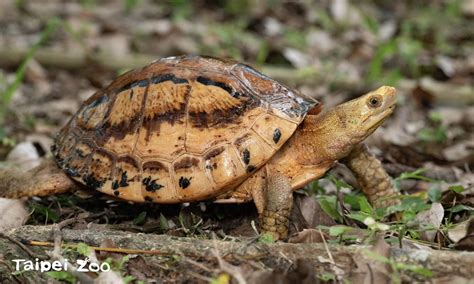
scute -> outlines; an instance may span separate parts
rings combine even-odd
[[[257,119],[252,127],[252,128],[258,135],[264,139],[266,143],[270,145],[276,149],[280,148],[294,132],[296,130],[297,124],[284,119],[280,117],[268,114],[265,114]]]
[[[79,126],[85,129],[94,129],[104,122],[108,112],[108,106],[109,106],[108,102],[109,98],[104,94],[103,94],[89,104],[86,104],[83,108],[79,113],[77,118],[77,122]]]
[[[227,145],[213,149],[204,155],[205,167],[206,170],[216,185],[224,187],[233,183],[237,177],[245,175],[245,169],[243,165],[239,162],[239,158],[238,154],[235,150],[231,145]]]
[[[170,166],[167,162],[153,160],[149,161],[143,163],[142,183],[142,187],[141,191],[143,196],[145,200],[153,202],[153,201],[157,200],[161,203],[174,203],[177,198],[176,190],[170,175]]]
[[[103,187],[106,182],[110,180],[113,168],[114,162],[114,156],[107,152],[102,149],[97,149],[92,155],[90,161],[89,159],[88,167],[82,177],[82,182],[91,188],[99,190]]]
[[[74,179],[100,191],[128,200],[140,202],[174,203],[197,201],[215,197],[231,190],[268,161],[292,135],[310,108],[314,107],[318,102],[286,87],[246,65],[237,62],[197,56],[183,56],[160,59],[143,68],[131,71],[123,75],[85,101],[80,109],[62,130],[55,140],[53,152],[60,166]]]
[[[109,183],[106,184],[103,188],[103,192],[128,200],[142,202],[144,201],[143,197],[141,193],[141,162],[130,156],[124,156],[118,158],[116,163],[113,169],[113,173]]]

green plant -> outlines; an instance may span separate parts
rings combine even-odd
[[[25,57],[20,65],[16,71],[14,80],[11,84],[6,87],[5,91],[2,92],[0,96],[0,126],[3,126],[6,112],[15,92],[19,87],[23,80],[25,75],[27,65],[34,56],[39,48],[46,42],[61,24],[61,20],[57,18],[53,18],[48,21],[44,30],[42,31],[38,40],[28,51]]]
[[[395,178],[393,181],[394,186],[399,189],[400,187],[400,182],[403,180],[412,179],[417,180],[421,180],[429,182],[435,182],[436,180],[429,178],[421,174],[423,173],[427,170],[422,168],[421,168],[411,172],[403,172],[400,176]]]
[[[69,272],[67,271],[47,271],[49,272],[45,272],[45,273],[47,276],[59,281],[63,281],[69,283],[77,283],[77,281],[76,277]]]
[[[148,212],[144,211],[142,212],[133,220],[133,224],[137,226],[143,225],[145,223],[147,215],[147,213]]]
[[[393,68],[389,71],[384,69],[384,63],[389,59],[395,56],[397,52],[398,48],[398,43],[396,39],[393,39],[387,42],[382,43],[377,47],[373,58],[368,67],[368,71],[367,78],[368,82],[373,83],[377,81],[382,81],[387,84],[393,84],[401,78],[400,70],[397,68]]]
[[[417,78],[421,76],[423,67],[420,63],[420,58],[427,49],[434,52],[451,54],[455,51],[455,45],[451,44],[452,27],[457,26],[461,27],[462,21],[460,5],[463,1],[458,0],[454,1],[447,1],[442,4],[436,3],[430,4],[422,9],[412,9],[407,14],[401,24],[399,33],[394,37],[386,42],[379,39],[375,53],[369,65],[367,72],[367,81],[370,83],[379,83],[394,84],[403,76],[407,76]],[[377,36],[379,29],[378,24],[372,15],[363,15],[363,23],[367,30]],[[432,137],[440,133],[430,133],[426,136]],[[386,66],[386,62],[395,62],[390,67]]]
[[[284,37],[287,43],[291,46],[292,46],[296,48],[305,49],[307,44],[306,39],[306,34],[300,30],[295,29],[290,27],[289,27],[285,29],[284,33]]]
[[[39,203],[35,202],[31,202],[30,205],[33,210],[32,215],[36,213],[37,214],[43,217],[44,217],[44,222],[46,223],[50,220],[51,222],[56,223],[59,219],[59,215],[56,211],[49,208]]]
[[[336,283],[336,275],[330,272],[324,272],[318,275],[319,280],[320,279],[325,282]]]
[[[274,235],[272,235],[268,233],[264,233],[266,234],[261,234],[258,239],[258,242],[267,244],[274,243],[276,241],[273,236]]]
[[[123,2],[126,12],[131,12],[137,5],[138,7],[138,5],[141,0],[123,0]]]
[[[431,126],[421,129],[418,134],[418,137],[421,141],[426,142],[444,143],[448,140],[447,133],[447,128],[442,123],[442,116],[438,113],[434,112],[429,115]]]
[[[193,8],[193,3],[192,1],[182,0],[167,0],[168,3],[171,7],[173,21],[179,21],[183,19],[189,18],[192,15],[194,7]]]
[[[401,262],[398,262],[390,258],[385,257],[381,255],[368,250],[364,251],[365,256],[373,260],[386,264],[390,266],[393,273],[390,274],[392,283],[402,283],[401,278],[401,274],[400,276],[401,271],[406,271],[414,273],[425,278],[431,278],[433,275],[432,271],[428,269],[418,265],[409,264]]]
[[[225,273],[220,273],[220,274],[213,278],[208,282],[211,284],[227,284],[231,283],[231,278],[229,274]]]
[[[319,204],[324,212],[340,223],[344,222],[343,221],[343,218],[338,209],[337,198],[336,196],[320,196],[318,199]]]
[[[92,249],[86,244],[81,242],[77,245],[76,250],[79,254],[86,257],[90,256]]]
[[[87,9],[92,9],[97,6],[97,0],[82,0],[80,1],[82,6]]]

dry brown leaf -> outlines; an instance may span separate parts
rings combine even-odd
[[[351,273],[349,278],[352,283],[376,283],[380,284],[385,283],[392,283],[390,278],[391,272],[390,266],[388,263],[384,263],[373,258],[371,255],[376,255],[388,258],[390,257],[390,247],[384,240],[383,236],[379,236],[375,244],[365,253],[361,257],[354,260],[357,268],[353,271]]]
[[[323,242],[323,239],[319,230],[313,229],[303,229],[303,231],[299,232],[292,236],[288,239],[288,243],[319,243]],[[329,237],[325,236],[326,240]]]
[[[416,218],[414,219],[423,225],[431,225],[432,229],[426,230],[420,232],[421,239],[428,241],[433,241],[440,226],[442,222],[444,214],[444,209],[441,204],[436,202],[432,204],[431,208],[429,210],[423,211],[417,214]]]
[[[448,238],[455,243],[457,243],[466,236],[468,232],[467,231],[468,225],[470,221],[471,220],[467,220],[460,223],[454,225],[454,227],[450,228],[448,231]]]
[[[459,240],[455,246],[455,248],[461,250],[474,251],[474,218],[471,218],[468,223],[466,227],[466,234],[463,238]]]
[[[298,206],[301,213],[309,228],[314,228],[319,225],[329,226],[336,225],[336,223],[333,218],[329,216],[324,212],[319,204],[313,196],[308,196],[299,194],[295,196],[295,202]]]
[[[467,158],[471,156],[474,156],[474,141],[468,140],[464,140],[466,141],[461,141],[449,147],[443,149],[442,153],[444,157],[447,161],[459,161]]]

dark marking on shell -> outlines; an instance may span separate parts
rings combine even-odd
[[[192,126],[197,128],[220,127],[224,127],[229,124],[238,124],[240,121],[243,114],[248,111],[254,108],[260,106],[258,102],[251,98],[247,98],[249,99],[240,103],[240,104],[227,109],[212,109],[209,113],[204,111],[197,112],[189,111],[189,121]]]
[[[164,113],[156,114],[152,117],[144,117],[142,127],[145,127],[146,131],[146,136],[145,138],[148,142],[150,137],[153,132],[160,133],[160,124],[163,122],[167,122],[173,126],[176,122],[181,123],[181,119],[186,117],[187,106],[189,99],[189,94],[191,90],[191,86],[187,84],[185,95],[185,101],[179,104],[179,109],[173,109]]]
[[[116,179],[114,182],[113,180],[112,186],[111,186],[113,190],[117,190],[119,187],[119,183]]]
[[[149,161],[145,163],[144,162],[143,169],[145,170],[147,169],[156,171],[163,170],[167,171],[168,169],[164,164],[158,161]]]
[[[144,80],[140,80],[132,82],[128,84],[127,84],[118,90],[118,93],[121,92],[125,91],[129,89],[132,89],[136,87],[144,87],[148,86],[149,82],[149,80],[147,79],[142,79]]]
[[[83,176],[83,180],[86,186],[93,189],[98,189],[102,187],[103,183],[103,181],[100,181],[96,179],[93,175],[90,174],[88,175]]]
[[[174,168],[175,170],[182,169],[190,168],[198,165],[199,164],[199,160],[195,158],[191,157],[186,157],[174,164]]]
[[[71,169],[73,168],[66,167],[65,170],[67,175],[71,176],[72,177],[78,177],[79,175],[78,171],[75,169]]]
[[[245,164],[248,165],[250,161],[250,151],[247,149],[245,149],[242,154],[243,154],[243,157],[242,158]]]
[[[182,189],[186,189],[191,184],[190,181],[193,178],[189,178],[189,179],[185,177],[181,176],[179,180],[179,185]]]
[[[179,78],[177,77],[173,74],[161,74],[163,75],[154,76],[151,78],[151,82],[154,84],[158,84],[167,81],[171,81],[176,84],[181,84],[188,83],[188,80],[183,78]]]
[[[152,180],[150,175],[149,177],[145,178],[142,182],[145,187],[146,191],[150,192],[154,192],[164,187],[164,186],[155,182],[157,181],[156,179]]]
[[[127,171],[124,171],[121,176],[120,183],[120,187],[125,187],[129,186],[129,184],[127,178]]]
[[[120,192],[116,190],[117,191],[115,191],[112,193],[116,196],[119,196],[120,194]]]
[[[223,152],[225,150],[224,147],[219,147],[215,149],[214,149],[206,154],[204,157],[205,160],[208,160],[217,156]]]
[[[119,125],[112,125],[108,120],[102,127],[95,129],[95,141],[98,146],[101,146],[112,137],[117,138],[115,139],[119,140],[123,139],[127,134],[131,134],[136,133],[137,129],[139,128],[142,117],[142,112],[139,111],[133,116],[128,120],[123,120]]]
[[[276,128],[273,133],[273,140],[275,144],[278,143],[281,137],[281,133],[280,129]]]
[[[249,133],[246,133],[244,136],[240,137],[235,140],[234,145],[239,146],[247,140],[250,135]]]
[[[85,157],[84,152],[80,149],[76,149],[75,151],[78,156],[82,158],[84,158]]]
[[[108,97],[105,95],[103,95],[101,96],[86,107],[88,109],[94,108],[103,103],[107,101],[108,101]]]
[[[118,160],[118,162],[123,163],[127,163],[134,166],[135,168],[139,168],[139,163],[136,159],[131,156],[127,155],[127,156],[120,157]]]
[[[253,172],[256,168],[256,167],[252,165],[248,165],[246,169],[247,173],[249,173]]]
[[[149,196],[145,196],[144,199],[146,202],[153,202],[153,198]]]
[[[198,76],[196,80],[198,82],[205,85],[209,85],[218,87],[226,91],[230,95],[235,98],[239,98],[240,94],[230,86],[222,82],[218,82],[213,80],[212,79],[201,76]]]

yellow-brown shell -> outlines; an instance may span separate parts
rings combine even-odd
[[[318,102],[286,87],[246,65],[217,59],[194,56],[184,56],[160,59],[141,69],[131,71],[117,78],[107,87],[97,92],[83,103],[80,109],[58,135],[52,149],[58,164],[74,179],[99,191],[133,201],[147,201],[161,203],[177,203],[209,199],[234,188],[257,169],[267,162],[276,151],[288,140],[311,107],[315,106]]]

